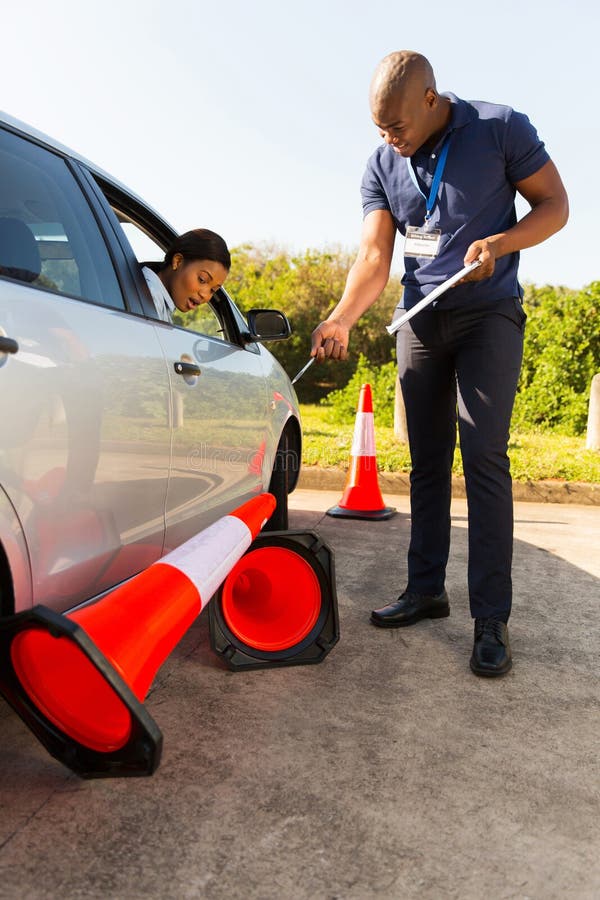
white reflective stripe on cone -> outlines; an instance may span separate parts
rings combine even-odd
[[[351,456],[375,456],[375,447],[374,420],[372,412],[357,412],[356,416],[353,440],[351,451]]]
[[[182,545],[169,553],[156,563],[170,565],[185,574],[196,587],[200,596],[201,610],[206,605],[232,568],[252,543],[252,534],[245,522],[233,515],[227,515],[202,531]]]

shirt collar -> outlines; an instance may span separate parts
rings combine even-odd
[[[175,309],[175,304],[169,292],[156,272],[148,267],[144,267],[148,271],[152,280],[160,290],[166,306],[172,313]]]
[[[472,119],[476,117],[476,113],[468,103],[450,92],[446,92],[440,95],[440,96],[450,101],[452,105],[450,123],[439,139],[434,147],[426,151],[421,148],[413,155],[417,158],[428,157],[433,153],[437,157],[444,143],[452,132],[467,125]]]
[[[451,92],[444,92],[441,96],[449,100],[452,105],[452,117],[446,133],[453,131],[465,126],[476,117],[476,111],[465,101],[459,98]]]

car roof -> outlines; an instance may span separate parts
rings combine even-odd
[[[4,124],[10,128],[61,154],[79,162],[103,180],[108,182],[120,191],[148,210],[154,216],[162,222],[175,233],[175,229],[165,220],[163,216],[147,204],[145,200],[101,168],[89,160],[53,138],[5,112],[0,109],[0,125]]]

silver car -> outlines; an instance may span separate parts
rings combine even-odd
[[[284,315],[272,310],[253,310],[245,318],[222,288],[191,329],[158,321],[140,264],[161,257],[176,232],[144,202],[90,162],[6,115],[0,117],[0,612],[4,616],[40,603],[61,612],[107,592],[258,492],[271,489],[279,503],[268,528],[287,528],[287,495],[297,481],[301,447],[301,430],[296,395],[286,374],[260,341],[286,338],[291,331]]]

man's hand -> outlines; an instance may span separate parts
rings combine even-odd
[[[479,281],[488,278],[494,273],[496,260],[496,256],[494,240],[487,238],[475,241],[470,245],[464,258],[464,266],[479,260],[480,264],[463,279],[459,283],[474,281]]]
[[[480,265],[454,284],[452,289],[467,282],[479,281],[489,277],[493,274],[495,268],[496,256],[494,248],[494,238],[485,238],[474,242],[469,247],[463,261],[465,266],[478,260],[480,261]]]
[[[311,340],[311,357],[316,357],[316,361],[319,362],[326,358],[345,360],[348,355],[349,329],[338,321],[332,320],[326,320],[318,325],[312,333]]]
[[[470,245],[464,258],[464,265],[479,259],[482,264],[457,283],[482,280],[491,276],[494,272],[496,259],[538,244],[545,240],[564,226],[568,218],[568,199],[559,174],[550,159],[533,175],[515,184],[516,190],[529,203],[531,210],[515,225],[503,233],[495,234],[474,242]]]
[[[389,210],[377,209],[368,213],[363,222],[363,230],[358,255],[349,272],[342,297],[327,319],[319,324],[312,333],[311,356],[319,362],[326,358],[341,360],[347,359],[348,353],[349,332],[360,317],[377,299],[387,283],[393,252],[396,229],[394,220]]]

